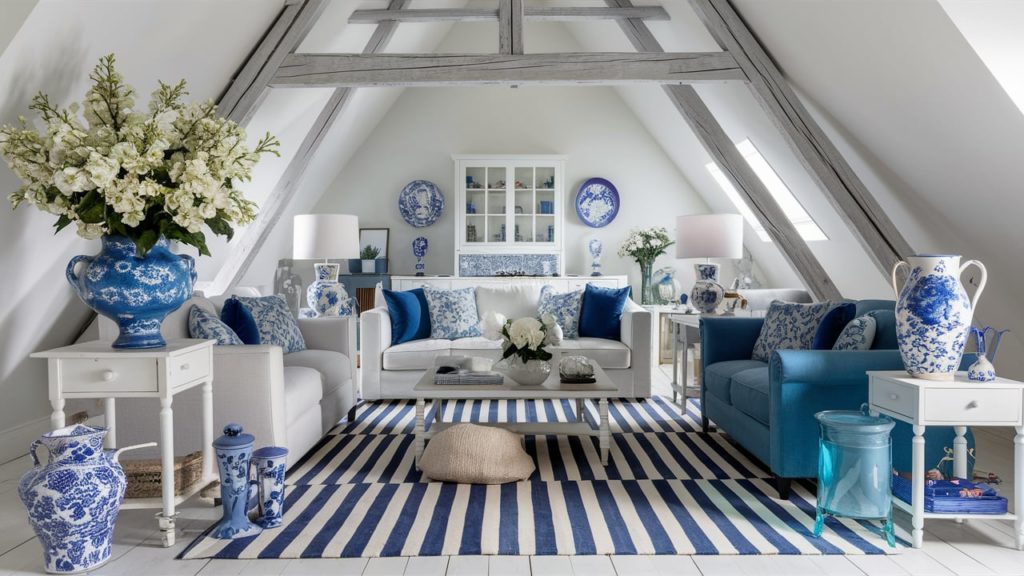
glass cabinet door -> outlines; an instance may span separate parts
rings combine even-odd
[[[514,195],[514,213],[515,237],[511,240],[515,243],[556,243],[556,212],[559,208],[555,201],[555,168],[551,166],[520,166],[515,168]]]
[[[481,165],[463,167],[463,175],[465,179],[465,221],[462,241],[466,244],[534,245],[540,248],[544,245],[554,245],[560,241],[557,225],[560,208],[556,196],[556,167],[552,165]]]

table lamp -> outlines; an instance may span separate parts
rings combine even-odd
[[[723,258],[738,259],[743,257],[743,220],[740,214],[705,214],[677,216],[677,227],[676,254],[677,258],[704,258],[706,262],[695,264],[696,280],[690,296],[692,305],[703,313],[710,313],[715,311],[724,298],[725,290],[719,282],[719,264],[710,262],[710,258]]]
[[[315,311],[316,316],[338,316],[351,314],[352,308],[349,297],[344,287],[338,280],[340,265],[328,262],[328,258],[341,259],[354,259],[359,257],[359,225],[357,216],[342,214],[306,214],[293,216],[293,259],[324,260],[314,264],[315,280],[308,288],[306,293],[308,306]]]

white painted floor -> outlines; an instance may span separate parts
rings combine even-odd
[[[959,525],[950,521],[927,521],[925,546],[920,550],[907,550],[896,556],[580,556],[539,557],[511,556],[378,558],[370,559],[236,560],[173,560],[219,513],[195,499],[180,508],[178,544],[170,549],[161,548],[152,510],[122,510],[118,522],[113,560],[93,573],[104,575],[237,575],[256,576],[285,575],[444,576],[646,576],[835,575],[910,575],[933,576],[956,575],[1024,575],[1024,553],[1013,550],[1012,524],[1005,522],[969,522]],[[16,494],[17,480],[29,466],[28,457],[0,466],[0,576],[42,573],[41,553]],[[1012,448],[1008,437],[975,429],[979,468],[997,473],[1005,480],[999,490],[1004,494],[1013,494],[1010,481]],[[668,393],[665,368],[656,376],[655,393]],[[897,520],[908,523],[906,516]]]

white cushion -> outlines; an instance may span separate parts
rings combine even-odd
[[[425,370],[434,366],[434,359],[440,355],[450,355],[452,341],[445,339],[423,339],[404,343],[390,347],[383,352],[383,370]]]
[[[565,355],[582,355],[595,361],[604,369],[628,369],[630,365],[630,350],[622,341],[585,337],[574,340],[564,340],[560,348]]]
[[[301,367],[284,367],[283,372],[286,420],[288,424],[295,422],[298,418],[307,413],[312,406],[318,406],[323,394],[320,373],[311,368]]]
[[[350,368],[350,361],[345,355],[335,351],[307,349],[283,355],[283,365],[289,367],[298,366],[311,368],[323,375],[323,396],[329,395],[351,379]]]
[[[540,294],[540,287],[536,285],[523,284],[519,285],[494,287],[480,286],[476,288],[477,310],[481,319],[486,313],[498,312],[510,319],[516,319],[529,316],[537,317],[538,313],[538,306]]]
[[[439,433],[429,442],[420,460],[420,467],[426,477],[436,481],[478,484],[497,484],[526,480],[535,471],[535,464],[523,448],[520,436],[504,429],[466,423],[456,425]]]
[[[499,359],[501,354],[501,341],[491,340],[484,337],[470,337],[451,341],[451,354],[458,356],[483,357],[495,359]]]

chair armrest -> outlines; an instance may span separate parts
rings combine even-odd
[[[699,326],[700,334],[702,367],[724,361],[748,359],[752,357],[754,347],[764,322],[763,318],[733,317],[701,317]]]
[[[633,372],[634,392],[635,397],[642,398],[650,397],[651,393],[650,386],[653,369],[653,359],[654,337],[651,326],[652,322],[652,314],[648,311],[630,299],[624,308],[620,323],[620,341],[630,349],[630,364]]]
[[[380,379],[382,367],[382,352],[391,346],[391,322],[387,307],[377,307],[362,313],[360,318],[361,334],[362,392],[363,400],[377,400],[381,398],[380,385]]]
[[[256,436],[261,445],[286,445],[287,425],[283,356],[281,347],[272,345],[213,346],[213,371],[214,423],[216,428],[231,422],[243,423],[246,431]]]
[[[357,367],[357,321],[354,315],[344,317],[322,317],[298,320],[299,326],[306,344],[307,349],[337,351],[344,355],[348,360],[350,373],[353,381],[352,394],[350,401],[353,405],[358,400],[359,374]]]

